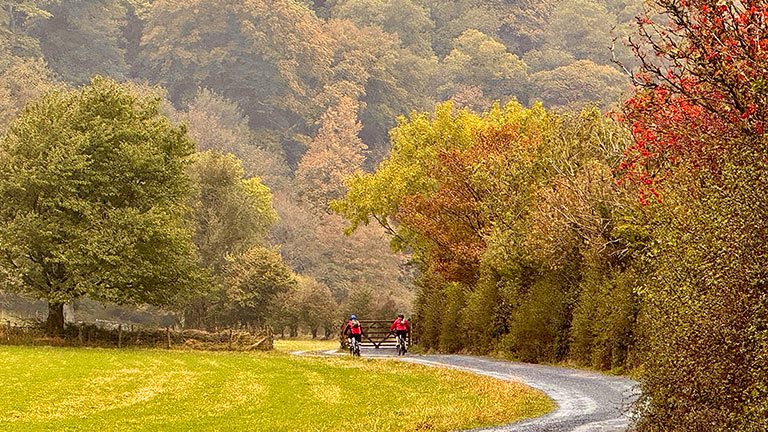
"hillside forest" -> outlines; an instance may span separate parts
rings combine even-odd
[[[363,316],[387,318],[398,311],[410,312],[415,294],[412,281],[418,270],[409,252],[392,254],[387,244],[387,228],[372,224],[345,236],[343,218],[329,210],[329,202],[344,197],[348,175],[373,170],[390,151],[389,133],[401,115],[433,109],[436,103],[451,99],[456,107],[482,112],[495,101],[542,102],[550,109],[573,110],[593,103],[607,108],[629,84],[611,60],[611,40],[626,30],[639,5],[575,1],[522,4],[503,2],[340,1],[336,2],[256,1],[6,1],[0,9],[2,57],[0,61],[0,129],[8,131],[20,115],[33,122],[23,107],[52,91],[61,93],[62,103],[97,76],[121,83],[119,87],[184,130],[192,145],[192,165],[185,169],[192,198],[180,199],[190,210],[181,217],[192,231],[194,253],[207,278],[205,294],[184,300],[183,323],[198,327],[225,326],[241,320],[230,307],[236,296],[225,283],[236,260],[247,252],[274,259],[273,264],[292,274],[259,314],[258,324],[279,316],[286,322],[310,329],[312,333],[354,310]],[[57,306],[74,304],[80,315],[150,321],[160,312],[99,306],[90,300],[133,304],[157,303],[91,288],[77,288],[60,299],[37,288],[32,294]],[[32,311],[36,307],[11,294],[2,296],[6,309]],[[631,51],[619,43],[622,58],[631,59]],[[172,295],[159,304],[181,304]],[[114,85],[102,80],[94,87]]]
[[[270,325],[287,335],[331,336],[345,315],[385,319],[402,312],[413,318],[421,350],[501,355],[528,362],[563,362],[596,369],[637,373],[643,394],[635,409],[640,431],[766,431],[768,427],[768,147],[764,133],[768,116],[768,3],[761,0],[489,0],[428,1],[424,0],[2,0],[0,6],[0,302],[6,312],[47,307],[47,329],[55,334],[64,328],[66,308],[140,322],[167,320],[195,329]]]

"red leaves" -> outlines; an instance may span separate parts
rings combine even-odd
[[[640,202],[647,203],[646,190],[658,198],[658,191],[650,186],[663,180],[675,166],[684,165],[692,169],[707,169],[716,172],[724,151],[737,151],[740,144],[753,141],[743,137],[763,134],[768,116],[768,84],[762,84],[768,77],[768,3],[764,0],[752,2],[709,0],[665,0],[656,2],[670,19],[668,25],[660,26],[644,16],[638,19],[641,42],[630,42],[642,66],[635,76],[640,87],[625,103],[620,121],[631,124],[635,143],[628,151],[619,168],[627,178],[641,185]],[[667,33],[682,35],[682,39],[668,38]]]

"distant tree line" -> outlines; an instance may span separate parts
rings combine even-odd
[[[186,107],[204,88],[236,103],[259,138],[252,146],[265,148],[275,143],[291,167],[295,169],[325,110],[347,96],[360,103],[361,138],[369,148],[368,160],[375,163],[387,153],[387,134],[396,116],[428,108],[438,101],[453,99],[460,105],[483,110],[494,100],[516,98],[522,102],[542,100],[547,107],[579,107],[594,101],[610,104],[628,84],[611,61],[611,40],[628,34],[628,24],[642,9],[642,2],[615,0],[577,0],[520,2],[461,0],[434,3],[421,0],[347,0],[311,2],[292,0],[205,1],[125,0],[72,1],[12,0],[3,2],[0,13],[3,70],[26,60],[44,59],[44,64],[23,67],[31,73],[53,76],[71,85],[85,85],[97,74],[119,80],[137,80],[164,87],[176,108]],[[631,61],[631,51],[618,42],[615,52],[622,60]]]

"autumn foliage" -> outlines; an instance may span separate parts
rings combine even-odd
[[[640,201],[647,205],[649,193],[663,203],[645,210],[654,220],[654,246],[648,249],[649,279],[643,283],[643,311],[641,321],[645,336],[644,372],[642,380],[643,397],[638,407],[640,431],[762,431],[768,429],[768,352],[765,345],[768,316],[766,260],[768,239],[768,150],[765,139],[768,102],[768,3],[759,1],[656,0],[650,13],[638,19],[638,36],[631,41],[640,61],[635,95],[626,102],[622,119],[630,126],[635,139],[620,167],[633,183],[640,185]]]
[[[646,192],[658,196],[656,185],[669,176],[669,165],[683,164],[693,169],[706,168],[717,172],[723,162],[723,155],[733,151],[761,145],[754,137],[763,135],[768,117],[768,50],[768,36],[765,31],[768,26],[768,3],[761,1],[664,0],[655,2],[651,11],[659,14],[652,19],[647,16],[637,18],[638,34],[629,41],[640,62],[640,69],[635,75],[637,90],[634,96],[626,101],[623,114],[619,118],[632,127],[635,143],[628,150],[626,160],[621,167],[629,177],[641,183],[641,201],[646,202]]]

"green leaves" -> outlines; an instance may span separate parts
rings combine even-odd
[[[157,100],[136,95],[109,79],[95,78],[89,86],[70,92],[56,91],[29,105],[0,143],[4,157],[0,161],[0,195],[4,204],[0,211],[0,260],[23,284],[15,288],[56,303],[67,302],[84,294],[96,299],[125,303],[173,304],[178,294],[194,289],[201,279],[195,264],[194,248],[184,221],[189,182],[184,172],[193,148],[183,129],[174,127],[164,118],[157,115]]]
[[[228,270],[225,283],[227,287],[226,295],[234,310],[226,315],[229,322],[251,323],[263,326],[278,296],[293,288],[297,282],[293,273],[283,261],[278,249],[271,249],[256,247],[248,250],[240,255],[229,258]]]

